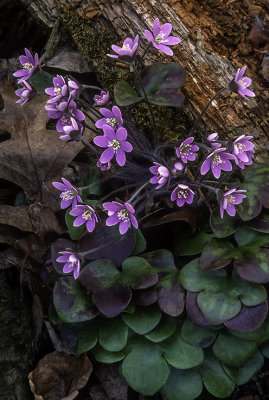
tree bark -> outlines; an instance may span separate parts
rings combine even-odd
[[[122,40],[116,44],[121,45],[124,38],[129,37],[134,38],[136,34],[140,34],[140,46],[139,53],[142,54],[148,43],[143,33],[145,29],[151,30],[154,19],[158,17],[161,23],[170,22],[173,26],[172,34],[182,39],[179,45],[173,46],[174,56],[169,58],[153,49],[146,56],[146,64],[155,61],[177,62],[183,65],[187,71],[187,78],[184,92],[186,99],[184,110],[192,120],[195,120],[210,98],[222,87],[227,85],[233,78],[238,68],[248,65],[246,75],[253,79],[252,89],[257,96],[248,101],[236,94],[230,95],[228,91],[224,92],[209,108],[203,120],[211,131],[216,131],[229,136],[235,133],[250,134],[255,131],[259,132],[260,144],[268,143],[269,133],[269,119],[268,115],[269,105],[269,83],[261,75],[261,62],[252,48],[248,38],[254,18],[254,14],[259,15],[261,19],[269,19],[269,5],[268,0],[256,0],[255,4],[249,0],[108,0],[72,0],[80,17],[87,19],[94,29],[116,30]],[[56,8],[52,6],[52,0],[33,0],[30,6],[43,22],[50,26],[57,15]],[[64,7],[65,0],[59,0],[58,7]]]

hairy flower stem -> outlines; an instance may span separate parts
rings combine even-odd
[[[82,83],[81,88],[85,89],[84,88],[86,89],[87,88],[101,91],[105,90],[99,87],[95,86],[94,86],[83,84]]]
[[[99,203],[101,203],[108,198],[113,195],[121,191],[132,188],[133,187],[137,186],[137,184],[130,184],[122,186],[121,187],[114,190],[107,195],[101,198],[98,202]]]
[[[85,101],[80,98],[76,100],[79,102],[77,103],[79,103],[83,106],[87,108],[87,109],[92,111],[93,115],[94,113],[97,118],[100,118],[100,114],[101,115],[98,110]]]
[[[134,61],[133,64],[134,72],[138,81],[140,85],[144,95],[145,101],[149,110],[150,115],[152,120],[154,130],[154,146],[156,147],[158,144],[158,132],[154,115],[150,104],[145,90],[138,72]]]
[[[99,153],[95,147],[93,146],[82,136],[80,140],[81,140],[82,143],[92,151],[99,157]]]
[[[84,190],[86,190],[97,185],[100,185],[104,183],[109,180],[111,180],[111,174],[108,174],[110,175],[104,177],[104,178],[97,181],[89,185],[82,187],[81,187],[78,189],[77,189],[80,194]]]
[[[211,104],[219,95],[227,89],[226,87],[225,87],[221,89],[212,97],[204,108],[199,116],[195,122],[190,132],[190,136],[192,136],[195,132],[204,115]]]
[[[132,204],[131,203],[140,192],[142,192],[142,190],[151,182],[149,181],[148,181],[142,185],[131,197],[128,201],[128,203]]]
[[[100,133],[96,130],[92,128],[86,123],[84,122],[86,121],[83,121],[83,125],[86,126],[84,127],[95,133],[96,134]],[[85,111],[84,113],[86,114]]]

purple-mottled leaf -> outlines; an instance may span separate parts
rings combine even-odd
[[[91,291],[96,291],[104,289],[112,286],[116,278],[120,273],[114,263],[109,260],[96,260],[86,265],[82,270],[79,276],[78,281],[86,288]]]
[[[184,101],[184,97],[179,88],[183,86],[185,82],[185,68],[176,63],[157,63],[145,68],[142,72],[141,76],[143,85],[147,95],[149,101],[155,104],[167,106],[175,106],[177,107],[182,105]],[[141,96],[145,97],[144,96],[141,86],[138,83],[137,88]]]
[[[209,270],[218,269],[222,268],[226,266],[232,261],[233,257],[233,250],[234,248],[232,244],[228,241],[212,238],[208,244],[205,247],[201,255],[199,265],[202,270]]]
[[[81,238],[78,243],[78,252],[84,253],[84,257],[91,260],[100,259],[106,259],[110,260],[119,266],[132,252],[135,246],[136,236],[134,230],[130,228],[124,235],[120,235],[118,225],[112,226],[106,226],[104,217],[96,226],[92,233],[86,232]]]
[[[198,295],[199,294],[188,291],[187,293],[186,300],[186,307],[187,315],[190,321],[194,324],[204,327],[210,326],[211,324],[207,321],[199,308],[197,304],[197,299]]]
[[[93,293],[92,299],[94,303],[101,312],[108,318],[112,318],[122,313],[127,307],[132,297],[132,292],[130,288],[126,287],[111,287],[111,288]]]
[[[158,303],[161,310],[167,314],[174,317],[180,315],[184,311],[185,303],[185,291],[180,284],[178,277],[173,274],[164,279],[161,280],[161,286],[158,297]]]
[[[134,289],[145,289],[149,287],[154,286],[158,281],[158,277],[157,273],[153,270],[152,266],[142,257],[133,256],[128,258],[123,262],[122,267],[122,274],[120,278],[122,283],[125,285],[130,285]]]
[[[234,318],[229,320],[224,323],[227,328],[237,331],[242,332],[251,332],[257,329],[261,326],[265,319],[267,315],[268,311],[268,304],[266,300],[264,302],[256,306],[252,307],[242,306],[239,314]]]
[[[256,217],[261,213],[262,209],[262,205],[259,198],[258,193],[256,193],[257,188],[258,187],[252,184],[252,185],[243,184],[241,189],[247,190],[247,196],[239,206],[237,206],[237,211],[240,217],[243,221],[247,221],[251,220]],[[253,191],[251,188],[254,187]]]
[[[259,283],[269,283],[269,249],[257,247],[256,251],[248,252],[243,253],[243,257],[237,261],[234,262],[234,266],[237,270],[240,277],[248,281]]]
[[[223,238],[232,235],[236,230],[236,229],[240,222],[240,219],[235,216],[235,217],[230,216],[226,213],[225,212],[223,218],[221,218],[220,213],[219,207],[216,207],[212,212],[210,216],[210,225],[213,232],[218,238]]]
[[[252,220],[247,222],[247,226],[252,229],[259,232],[265,233],[269,233],[269,214],[268,214],[262,213],[264,214],[260,214],[259,216]]]
[[[164,269],[169,268],[176,269],[173,253],[167,250],[161,249],[150,252],[142,254],[141,257],[145,258],[151,265],[153,268],[160,269]]]
[[[62,263],[57,262],[56,259],[62,255],[58,253],[61,251],[65,251],[68,249],[74,250],[75,248],[75,244],[69,240],[63,238],[59,238],[54,242],[52,243],[51,248],[51,256],[53,265],[55,269],[59,274],[63,274],[63,268],[64,264]]]
[[[93,305],[91,300],[90,295],[87,295],[85,289],[72,277],[66,276],[58,280],[54,288],[53,295],[53,302],[56,310],[59,315],[63,321],[68,322],[81,322],[93,319],[98,313],[95,306]]]
[[[149,288],[142,290],[137,290],[133,292],[133,300],[136,305],[140,305],[145,306],[153,304],[158,301],[158,292],[155,287],[153,288]]]

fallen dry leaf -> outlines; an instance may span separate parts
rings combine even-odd
[[[78,390],[83,388],[87,383],[92,371],[92,364],[85,354],[80,356],[70,355],[63,352],[54,352],[48,354],[42,359],[39,362],[37,366],[28,376],[31,389],[35,396],[35,400],[72,400],[79,394]]]

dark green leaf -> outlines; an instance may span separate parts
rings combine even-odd
[[[163,341],[170,337],[175,331],[177,326],[176,318],[172,318],[167,316],[163,316],[160,322],[157,326],[157,327],[147,334],[145,335],[147,339],[151,340],[153,342],[158,343]]]
[[[199,265],[202,270],[206,270],[219,269],[224,267],[228,265],[232,261],[235,251],[233,245],[228,241],[212,238],[208,244],[205,247],[201,255]]]
[[[93,319],[97,315],[97,311],[92,302],[90,296],[87,295],[84,288],[72,277],[63,277],[58,280],[54,288],[53,295],[53,301],[55,308],[61,319],[67,322],[81,322]]]
[[[93,351],[94,358],[98,361],[102,363],[108,363],[106,364],[114,363],[120,361],[128,354],[128,350],[127,348],[122,350],[118,352],[111,352],[106,350],[99,346],[96,346]]]
[[[231,379],[227,376],[218,360],[208,351],[205,356],[205,359],[203,363],[200,367],[199,370],[205,386],[209,393],[218,398],[224,398],[230,396],[234,389],[234,385]]]
[[[79,276],[78,281],[89,290],[96,291],[111,287],[120,273],[114,263],[108,260],[96,260],[86,265],[82,270]]]
[[[36,90],[40,92],[44,92],[46,88],[51,87],[53,86],[53,82],[52,77],[50,77],[40,72],[39,72],[33,76],[30,79],[29,77],[29,82]]]
[[[262,343],[261,349],[264,356],[264,357],[269,358],[269,343],[264,343],[263,345]]]
[[[167,250],[163,249],[159,249],[151,252],[145,253],[144,254],[140,256],[144,258],[151,264],[152,268],[153,267],[159,270],[161,270],[165,271],[166,268],[176,269],[173,253]]]
[[[201,253],[206,244],[209,242],[213,235],[207,233],[203,231],[199,231],[201,232],[197,232],[193,235],[185,238],[180,237],[180,236],[175,239],[174,250],[175,255],[178,256],[182,256],[195,255]]]
[[[118,81],[114,88],[114,95],[117,105],[122,106],[127,106],[138,102],[143,99],[143,95],[142,97],[138,94],[136,90],[132,88],[128,82],[124,81]]]
[[[99,331],[99,342],[102,347],[106,350],[112,352],[117,352],[121,350],[126,346],[128,333],[128,328],[123,322],[120,318],[114,318],[112,319],[103,320],[100,324]]]
[[[182,339],[186,341],[186,342],[195,346],[204,348],[209,346],[213,343],[215,339],[217,334],[213,331],[193,324],[187,319],[186,319],[183,324],[181,330],[181,335]]]
[[[134,256],[140,254],[144,251],[146,250],[147,245],[146,240],[140,229],[136,229],[135,234],[136,232],[136,240],[135,247],[132,253],[131,252],[131,256]]]
[[[60,326],[60,336],[61,340],[65,347],[68,351],[79,355],[88,351],[92,349],[96,345],[98,338],[98,328],[95,320],[93,323],[92,321],[83,322],[79,323],[71,324],[70,323]]]
[[[231,235],[235,232],[240,220],[236,217],[229,216],[227,213],[224,213],[224,217],[222,218],[221,218],[219,209],[217,206],[212,212],[210,218],[210,225],[213,232],[218,238],[223,238]]]
[[[161,388],[160,392],[164,400],[192,400],[197,398],[201,393],[203,389],[203,384],[199,373],[193,370],[179,370],[171,367],[169,377],[165,385]]]
[[[122,273],[120,279],[121,284],[125,286],[126,285],[130,285],[134,289],[144,289],[150,287],[154,285],[158,282],[158,275],[153,270],[151,266],[145,259],[141,257],[133,256],[125,259],[122,265]]]
[[[195,367],[203,362],[204,355],[202,349],[194,346],[186,342],[182,339],[179,332],[175,332],[172,337],[161,343],[159,345],[165,357],[169,364],[176,368],[181,369],[187,369]]]
[[[265,233],[269,233],[269,214],[263,214],[265,213],[259,215],[259,216],[252,220],[247,222],[247,226],[252,229],[259,232]]]
[[[240,385],[247,383],[253,376],[257,374],[263,365],[264,361],[264,358],[260,351],[256,351],[254,355],[249,359],[243,367],[237,368],[228,367],[227,365],[223,364],[223,368],[226,373],[232,380],[235,384]]]
[[[153,395],[160,390],[160,389],[165,383],[169,374],[169,368],[160,351],[154,343],[142,340],[135,345],[134,345],[130,353],[125,358],[122,364],[122,373],[128,384],[136,391],[145,395]]]
[[[157,326],[160,321],[161,317],[161,311],[157,307],[151,306],[153,307],[142,308],[144,307],[137,308],[133,314],[128,314],[126,313],[121,316],[124,322],[133,330],[140,335],[144,335],[153,330]]]
[[[253,355],[257,349],[257,345],[255,342],[247,341],[243,339],[240,339],[230,334],[226,333],[221,333],[218,337],[213,346],[213,350],[214,354],[219,360],[223,362],[227,365],[233,367],[240,367],[244,365]]]
[[[72,240],[78,240],[84,231],[85,227],[85,224],[82,225],[78,227],[74,227],[73,225],[74,221],[77,217],[72,216],[68,213],[70,212],[72,208],[70,208],[66,211],[65,216],[65,220],[68,230],[69,235]]]

